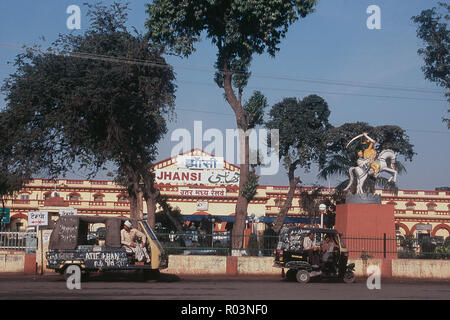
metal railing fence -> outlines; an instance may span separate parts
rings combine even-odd
[[[397,258],[404,259],[450,259],[450,242],[448,237],[445,241],[437,242],[429,239],[425,241],[415,238],[389,238],[383,237],[379,238],[371,237],[342,237],[346,247],[355,256],[363,258],[388,257],[393,255]],[[231,232],[219,232],[210,234],[188,231],[182,233],[156,233],[157,237],[168,254],[195,255],[230,255],[232,250]],[[243,236],[243,244],[242,254],[250,256],[272,256],[278,244],[278,235],[251,234]],[[28,232],[0,232],[0,250],[21,250],[31,254],[36,251],[38,239],[36,231]]]
[[[34,232],[0,232],[0,250],[23,250],[29,253],[35,252],[37,247],[37,233],[33,231]]]
[[[450,242],[437,243],[430,241],[422,241],[416,238],[411,239],[389,238],[385,237],[343,237],[342,239],[349,252],[361,258],[383,258],[395,256],[401,259],[450,259]],[[216,255],[230,255],[232,250],[231,241],[231,232],[225,232],[210,234],[205,234],[189,232],[183,233],[157,233],[158,238],[165,249],[171,254],[193,254]],[[272,256],[278,244],[278,235],[267,235],[253,234],[243,236],[244,249],[241,250],[244,255],[255,256]]]

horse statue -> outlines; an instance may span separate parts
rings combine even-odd
[[[398,173],[395,169],[396,158],[397,154],[392,150],[388,149],[381,151],[377,158],[376,151],[372,148],[376,141],[369,137],[366,132],[350,140],[347,146],[356,139],[363,136],[366,137],[367,141],[370,145],[365,151],[361,151],[357,154],[361,157],[357,161],[358,166],[349,168],[350,181],[344,191],[348,191],[354,183],[354,174],[356,175],[357,181],[356,194],[364,194],[363,189],[363,185],[368,176],[371,175],[377,177],[380,172],[389,172],[392,176],[387,180],[396,182]],[[388,159],[390,159],[390,167],[388,164]]]

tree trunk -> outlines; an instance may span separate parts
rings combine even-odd
[[[130,212],[130,218],[133,219],[137,219],[139,215],[139,214],[138,195],[132,191],[130,192],[129,190],[129,194]],[[133,227],[135,228],[137,227],[137,223],[134,221],[132,221]]]
[[[149,226],[153,229],[155,228],[156,218],[155,213],[156,215],[156,200],[151,196],[150,196],[145,199],[146,203],[147,211],[147,222]]]
[[[296,167],[296,163],[290,165],[288,173],[289,181],[289,189],[286,200],[275,221],[272,228],[276,233],[279,233],[283,225],[288,212],[292,204],[292,201],[295,194],[296,187],[301,181],[299,177],[295,177],[294,174]]]
[[[153,230],[155,226],[156,215],[155,217],[157,200],[160,191],[154,188],[154,181],[149,168],[145,168],[142,174],[143,186],[143,197],[146,201],[147,213],[147,222]]]
[[[165,214],[176,228],[177,230],[177,232],[182,233],[183,231],[183,227],[179,220],[177,219],[170,214],[170,209],[166,201],[160,196],[157,200],[158,203],[162,208],[163,213]]]
[[[248,180],[250,172],[249,169],[249,140],[248,136],[244,138],[244,143],[240,145],[240,151],[244,153],[244,163],[240,163],[240,173],[239,192],[235,212],[235,222],[233,226],[232,235],[232,250],[238,250],[243,248],[244,240],[244,233],[246,222],[247,213],[249,201],[241,194],[242,190],[244,190],[244,187]],[[237,255],[236,251],[233,255]]]
[[[224,82],[223,82],[226,100],[234,111],[236,118],[237,128],[241,130],[239,133],[239,148],[241,156],[240,159],[240,173],[239,192],[235,212],[235,220],[232,232],[232,255],[238,255],[238,250],[243,248],[244,240],[245,221],[247,216],[247,211],[249,202],[241,193],[248,180],[250,172],[249,169],[249,137],[245,133],[248,128],[246,113],[242,106],[241,101],[242,92],[240,92],[237,99],[232,87],[232,74],[229,70],[227,61],[225,61],[224,66]]]
[[[139,178],[137,173],[133,170],[131,166],[125,165],[127,184],[127,188],[129,197],[130,209],[130,219],[140,219],[140,208],[142,208],[142,201],[140,201],[141,192],[139,185]],[[137,223],[132,221],[133,227],[137,228]]]

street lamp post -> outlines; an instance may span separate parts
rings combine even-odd
[[[254,232],[254,226],[255,218],[255,214],[253,214],[255,213],[251,214],[250,219],[251,224],[252,222],[252,235]]]
[[[323,228],[323,217],[326,210],[326,205],[322,203],[322,204],[319,205],[320,214],[321,218],[321,221],[320,228]],[[323,234],[321,232],[321,241],[322,239]]]
[[[212,235],[211,246],[213,249],[214,245],[214,235],[215,219],[213,218],[211,219],[212,225]]]
[[[321,222],[320,227],[323,228],[323,216],[325,212],[326,208],[326,205],[324,204],[320,204],[319,207],[320,212],[321,216]]]

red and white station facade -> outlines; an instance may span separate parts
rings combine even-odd
[[[233,217],[238,194],[239,176],[239,167],[195,148],[184,154],[163,160],[155,164],[156,185],[168,198],[171,205],[180,208],[182,214],[186,216],[208,215],[221,217],[215,225],[215,231],[224,231],[226,222]],[[125,216],[129,215],[129,204],[125,189],[111,180],[32,179],[21,191],[5,202],[10,209],[11,222],[5,226],[11,231],[24,230],[27,226],[29,212],[38,211],[47,211],[50,219],[57,219],[61,210],[76,209],[77,214],[88,215],[104,215]],[[395,219],[396,229],[404,235],[409,234],[427,233],[445,238],[450,236],[450,191],[414,190],[401,190],[396,194],[382,189],[375,192],[381,195],[383,204],[391,204],[395,206]],[[288,186],[263,185],[258,187],[257,193],[248,208],[248,215],[253,215],[260,221],[270,222],[277,214],[286,198]],[[299,204],[299,195],[304,190],[309,190],[309,187],[298,187],[293,204],[288,214],[291,222],[300,222],[305,216]],[[325,188],[325,194],[333,191]]]

